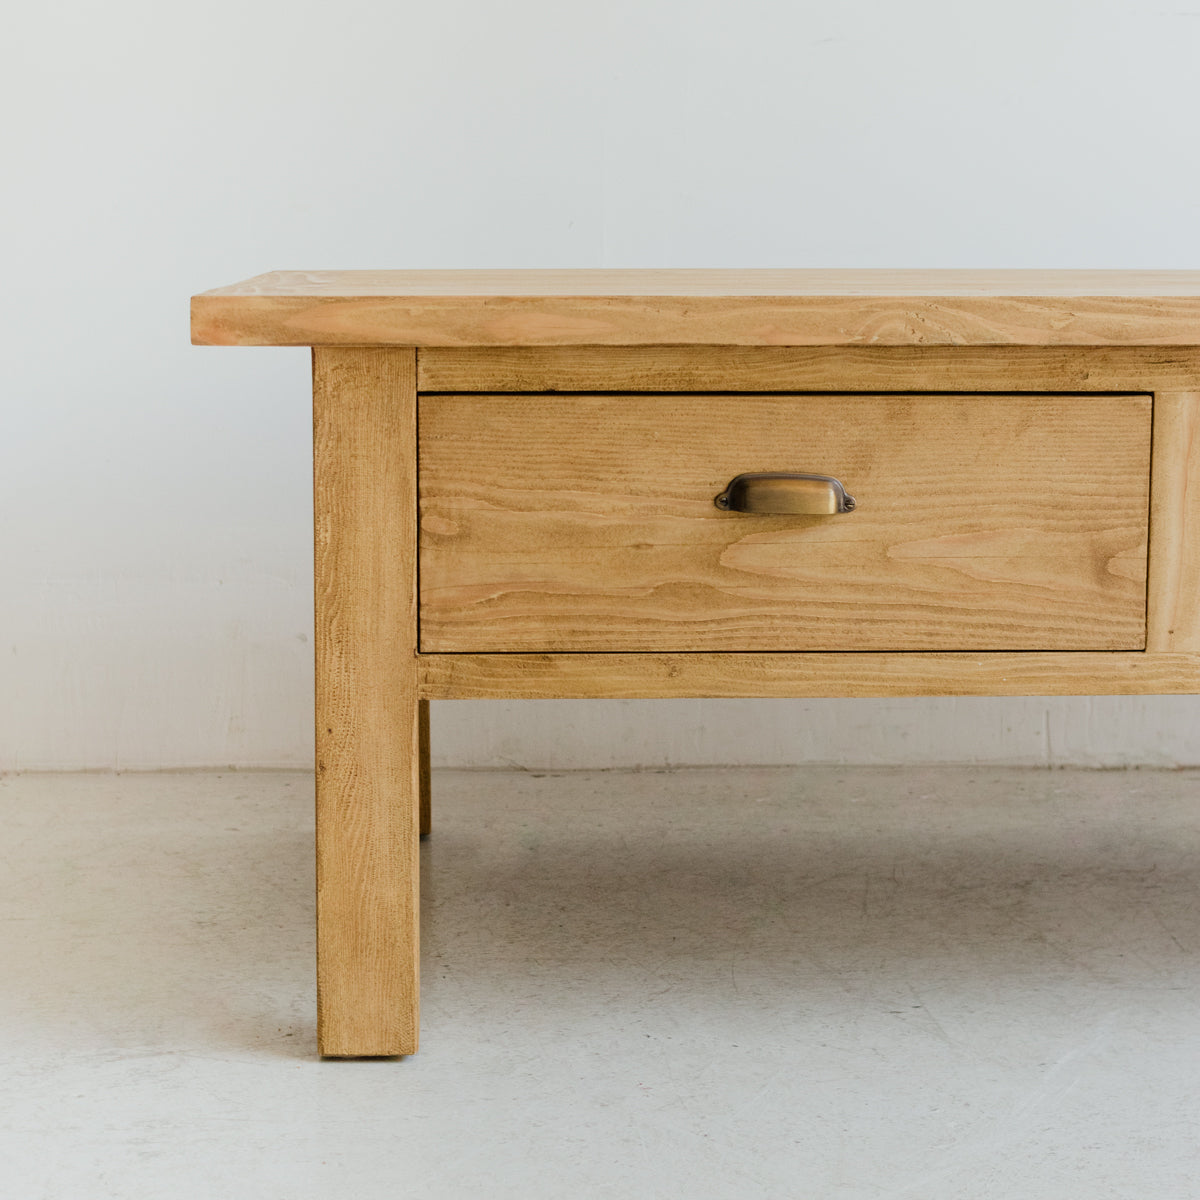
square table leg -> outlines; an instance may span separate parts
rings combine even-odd
[[[315,577],[318,1035],[321,1054],[328,1056],[408,1055],[417,1049],[419,975],[418,834],[420,819],[421,714],[416,685],[416,417],[415,350],[388,348],[315,348],[313,355]]]
[[[429,700],[419,700],[419,746],[420,834],[424,836],[431,834],[432,823],[429,715]]]

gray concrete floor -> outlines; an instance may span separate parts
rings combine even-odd
[[[423,1049],[409,1060],[318,1061],[315,1056],[312,954],[311,777],[295,773],[5,777],[0,782],[5,827],[0,884],[0,1194],[15,1200],[96,1198],[671,1197],[1186,1200],[1200,1193],[1200,773],[808,768],[545,774],[440,772],[435,779],[435,835],[423,845]]]

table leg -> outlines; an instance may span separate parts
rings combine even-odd
[[[416,422],[415,351],[397,348],[317,348],[313,354],[314,416],[318,1038],[325,1056],[409,1055],[418,1047],[418,839],[420,796],[420,705],[416,690]]]
[[[419,700],[419,775],[420,799],[420,834],[425,837],[431,833],[432,823],[429,720],[429,700]]]

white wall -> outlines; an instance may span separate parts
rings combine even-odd
[[[4,358],[0,362],[0,768],[307,764],[312,743],[308,365],[305,351],[197,349],[187,343],[188,294],[271,268],[403,266],[1199,266],[1200,10],[1133,0],[1012,0],[1003,6],[941,1],[627,0],[587,6],[537,0],[416,2],[223,0],[188,6],[147,0],[69,1],[7,13],[0,80],[4,105],[2,217]],[[563,766],[603,763],[969,760],[1200,763],[1197,700],[875,702],[436,705],[438,761]]]

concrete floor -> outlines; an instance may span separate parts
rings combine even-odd
[[[312,955],[311,776],[293,773],[6,777],[0,780],[5,826],[0,883],[0,1194],[13,1200],[172,1197],[350,1200],[404,1197],[748,1197],[949,1200],[1191,1200],[1200,1187],[1200,773],[810,768],[541,774],[440,772],[435,779],[435,834],[424,846],[423,1047],[413,1059],[321,1062],[315,1058]]]

